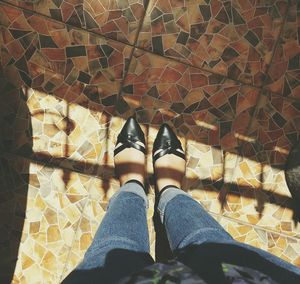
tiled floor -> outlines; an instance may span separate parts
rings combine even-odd
[[[188,154],[187,173],[183,186],[238,240],[259,247],[300,266],[300,224],[295,218],[293,202],[285,181],[283,169],[288,152],[300,135],[300,2],[295,0],[261,1],[240,0],[224,1],[195,0],[187,1],[144,0],[70,1],[41,0],[34,4],[13,0],[1,0],[0,5],[0,95],[0,184],[1,192],[0,215],[0,252],[8,257],[0,258],[0,283],[58,283],[80,262],[104,215],[109,198],[119,187],[114,175],[112,155],[117,135],[125,119],[135,113],[147,136],[150,153],[158,127],[163,122],[171,123],[184,144]],[[151,254],[155,255],[155,234],[152,222],[154,194],[151,184],[149,193],[150,205],[148,219],[151,244]],[[153,173],[150,155],[146,164],[150,178]]]

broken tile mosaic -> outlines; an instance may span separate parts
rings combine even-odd
[[[248,141],[244,141],[238,156],[235,171],[230,181],[231,185],[223,189],[224,200],[224,215],[268,229],[284,233],[288,235],[300,238],[300,232],[299,221],[297,218],[296,208],[290,193],[286,184],[284,172],[285,164],[287,157],[291,148],[299,138],[300,134],[300,112],[299,103],[285,100],[279,96],[270,94],[266,94],[259,99],[257,110],[246,137],[248,137]]]
[[[285,182],[284,166],[289,149],[299,138],[300,131],[299,94],[299,4],[297,0],[226,1],[210,0],[169,1],[157,0],[144,0],[70,1],[46,0],[34,3],[7,0],[0,3],[0,183],[1,193],[0,212],[6,219],[1,224],[1,248],[14,262],[0,261],[0,282],[8,282],[37,283],[41,282],[60,283],[80,261],[91,242],[104,215],[110,198],[120,187],[114,173],[113,152],[117,136],[128,115],[135,115],[147,137],[148,153],[146,166],[150,205],[147,215],[152,257],[160,254],[167,248],[161,247],[157,252],[153,225],[154,181],[151,154],[154,140],[160,125],[165,122],[174,128],[187,153],[186,175],[182,187],[206,208],[235,239],[266,250],[300,267],[299,251],[300,233],[294,203]]]
[[[284,26],[277,46],[274,55],[271,66],[270,66],[265,84],[265,89],[286,97],[290,97],[300,99],[300,22],[299,18],[300,8],[300,1],[292,0]]]
[[[176,59],[241,81],[259,86],[261,85],[272,56],[273,49],[278,38],[288,6],[288,1],[237,1],[220,1],[216,0],[208,1],[176,1],[150,0],[143,25],[138,40],[138,46],[162,55]]]
[[[33,1],[36,3],[30,3],[30,1],[25,1],[7,0],[7,2],[25,9],[28,9],[52,18],[52,19],[99,34],[104,35],[110,38],[127,43],[133,44],[137,33],[140,22],[142,20],[148,1],[146,0],[125,0],[101,1],[85,0],[69,1],[65,0],[61,1],[50,0],[40,1]]]
[[[0,207],[2,219],[1,224],[1,251],[6,252],[7,258],[1,258],[1,279],[7,284],[13,277],[13,282],[25,281],[26,283],[33,282],[41,282],[45,276],[47,280],[57,282],[62,272],[80,217],[88,195],[89,185],[93,178],[85,176],[65,170],[47,167],[42,164],[37,164],[27,159],[12,155],[1,155],[0,171],[1,195],[1,202]]]
[[[116,41],[105,39],[96,35],[72,28],[62,23],[58,23],[43,17],[26,13],[21,10],[2,4],[0,8],[1,30],[0,38],[1,46],[1,63],[4,74],[10,82],[17,86],[24,84],[28,87],[74,101],[79,96],[83,94],[100,106],[106,106],[107,111],[114,112],[114,106],[126,66],[126,62],[132,48]]]

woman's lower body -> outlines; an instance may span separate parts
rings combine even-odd
[[[266,252],[248,245],[237,242],[203,209],[201,205],[180,189],[172,187],[164,191],[160,197],[158,208],[161,220],[166,230],[171,249],[178,260],[200,273],[204,266],[206,271],[209,275],[209,263],[218,260],[228,263],[249,267],[264,272],[279,282],[300,276],[300,269]],[[107,212],[99,228],[91,245],[87,251],[82,262],[78,266],[67,278],[65,282],[74,283],[90,271],[101,271],[104,281],[98,283],[109,283],[140,270],[154,262],[149,253],[150,249],[146,214],[148,201],[142,186],[133,182],[129,182],[121,187],[119,191],[113,196],[109,204]],[[209,280],[218,279],[218,272],[213,270]],[[95,273],[95,278],[99,274]]]

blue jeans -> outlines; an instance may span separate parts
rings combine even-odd
[[[204,264],[212,263],[216,260],[256,269],[268,274],[279,282],[292,283],[287,281],[288,277],[295,279],[300,276],[300,269],[269,253],[259,249],[236,241],[203,209],[201,205],[185,192],[176,188],[169,188],[161,194],[157,208],[162,222],[165,227],[170,246],[177,259],[196,271],[201,272]],[[142,187],[135,183],[128,183],[123,186],[111,199],[105,216],[99,228],[91,245],[87,251],[83,260],[73,272],[65,279],[64,283],[81,283],[80,279],[84,282],[85,277],[99,277],[99,270],[104,283],[110,283],[154,263],[149,253],[150,249],[147,225],[146,212],[148,205],[147,197]],[[213,275],[217,272],[211,271]]]

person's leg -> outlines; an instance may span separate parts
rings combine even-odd
[[[199,254],[194,248],[190,249],[185,253],[186,248],[208,242],[214,242],[233,241],[232,237],[225,231],[215,219],[209,215],[199,203],[194,200],[186,193],[180,189],[173,187],[169,187],[161,194],[157,209],[160,215],[161,221],[165,227],[171,250],[178,259],[180,261],[199,273],[208,283],[226,283],[222,269],[221,264],[216,262],[210,255],[206,255],[203,259],[203,254]]]
[[[148,201],[144,190],[145,160],[145,139],[142,131],[135,119],[131,117],[126,122],[118,136],[114,154],[115,172],[120,182],[121,188],[111,199],[106,213],[90,247],[85,254],[84,259],[72,273],[68,277],[66,283],[95,283],[100,281],[102,283],[115,283],[115,281],[134,272],[143,268],[148,265],[153,263],[153,260],[149,254],[149,242],[146,213]]]
[[[142,187],[136,183],[131,183],[131,182],[122,186],[119,191],[111,198],[107,212],[99,228],[91,245],[87,251],[81,264],[76,269],[89,269],[97,267],[103,267],[108,253],[112,250],[117,248],[130,250],[138,252],[149,253],[149,239],[148,234],[146,213],[147,205],[147,197]]]
[[[233,240],[232,238],[220,225],[215,219],[206,212],[204,208],[189,195],[180,189],[174,187],[170,187],[164,191],[160,197],[158,208],[161,217],[161,221],[165,226],[172,251],[178,250],[192,244],[200,244],[206,241]]]
[[[299,269],[280,259],[268,253],[253,247],[237,242],[203,209],[201,205],[190,196],[180,189],[183,176],[185,172],[185,161],[181,145],[175,134],[169,126],[162,126],[159,131],[154,143],[153,149],[154,171],[156,179],[156,185],[160,195],[157,209],[160,213],[161,221],[164,224],[171,248],[174,254],[180,256],[180,260],[201,274],[206,274],[208,280],[212,283],[224,283],[224,275],[220,263],[225,260],[229,263],[233,262],[234,264],[251,267],[257,269],[263,268],[262,272],[266,273],[271,272],[276,276],[284,278],[290,276],[289,272],[300,274]]]
[[[145,267],[153,263],[153,260],[149,254],[149,241],[146,216],[147,202],[147,197],[142,186],[134,182],[129,182],[122,186],[118,192],[111,198],[107,211],[90,247],[85,254],[83,261],[77,267],[63,283],[81,283],[81,281],[89,281],[99,279],[97,278],[105,279],[106,283],[112,283],[116,280],[128,275]]]
[[[259,270],[277,279],[297,279],[297,273],[300,277],[300,269],[269,253],[251,246],[237,242],[222,228],[220,224],[216,221],[207,213],[203,207],[190,196],[181,190],[175,187],[169,188],[162,193],[159,201],[158,208],[162,222],[165,226],[172,251],[176,254],[180,256],[180,260],[195,270],[200,271],[203,267],[204,273],[210,273],[210,277],[222,277],[221,270],[212,265],[217,262],[225,262],[248,267]],[[215,268],[210,271],[210,265]]]

